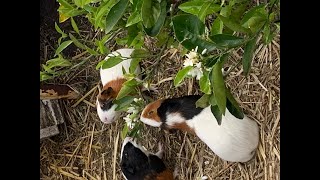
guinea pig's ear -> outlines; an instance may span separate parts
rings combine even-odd
[[[101,94],[102,95],[110,95],[113,91],[112,87],[108,87],[108,88],[102,91]]]

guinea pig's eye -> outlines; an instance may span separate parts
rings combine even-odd
[[[148,114],[148,115],[152,115],[154,112],[152,109]]]

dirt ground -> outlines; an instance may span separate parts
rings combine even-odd
[[[228,77],[226,81],[245,113],[259,124],[260,132],[260,142],[256,157],[252,162],[243,164],[226,162],[217,157],[198,137],[178,131],[170,134],[149,126],[144,126],[142,130],[144,139],[140,143],[153,152],[157,152],[157,142],[161,141],[164,145],[164,160],[170,169],[178,168],[179,180],[197,180],[206,175],[209,179],[221,180],[226,179],[261,179],[276,180],[280,178],[280,55],[280,35],[277,35],[272,43],[268,45],[264,45],[260,42],[256,51],[249,77],[243,77],[242,66],[238,66]],[[82,65],[54,80],[47,81],[50,83],[68,84],[80,92],[82,96],[86,95],[85,100],[80,102],[77,106],[71,107],[78,101],[61,100],[61,107],[65,117],[65,124],[59,126],[60,134],[40,142],[40,179],[94,179],[98,180],[123,179],[119,166],[120,150],[122,143],[120,135],[124,122],[121,118],[112,124],[106,125],[100,122],[94,106],[100,80],[98,72],[95,67],[102,58],[90,59]],[[153,95],[153,99],[165,97],[175,97],[190,94],[199,94],[198,84],[190,79],[185,81],[181,87],[174,88],[172,78],[182,66],[184,58],[178,53],[171,49],[167,49],[155,70],[155,75],[152,83],[156,84],[159,92]],[[55,30],[53,20],[58,17],[47,18],[40,19],[40,64],[53,57],[59,35]],[[240,48],[231,55],[226,66],[235,65],[241,58],[244,49]],[[75,47],[71,46],[65,52],[66,56],[72,58],[82,53]],[[143,60],[141,67],[145,67],[154,63],[155,59]],[[84,29],[88,26],[83,19],[77,19],[80,24],[79,29]],[[71,29],[68,21],[60,26],[67,29]],[[74,58],[73,63],[81,62],[81,58]],[[116,49],[110,41],[110,48]],[[151,43],[147,38],[145,43]],[[89,31],[87,36],[91,36]]]

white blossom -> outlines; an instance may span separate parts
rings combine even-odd
[[[206,47],[202,52],[201,54],[204,55],[207,51]]]
[[[135,107],[129,107],[127,111],[127,113],[131,113],[135,114],[139,112],[138,109],[137,111]]]
[[[194,68],[188,72],[188,76],[189,75],[193,77],[196,77],[197,80],[201,80],[200,79],[203,75],[202,69],[197,67]]]
[[[189,66],[193,66],[193,62],[192,59],[187,58],[184,62],[183,66],[185,67]]]
[[[125,121],[128,127],[130,127],[132,129],[133,128],[132,125],[132,120],[129,116],[129,113],[127,116],[123,118]]]
[[[194,49],[196,50],[192,49],[188,54],[186,54],[187,59],[186,57],[184,64],[185,68],[187,66],[193,66],[193,64],[197,64],[195,63],[199,62],[199,57],[197,52],[198,48],[198,46]]]

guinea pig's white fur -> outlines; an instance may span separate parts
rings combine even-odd
[[[221,125],[218,125],[217,121],[211,111],[210,106],[203,109],[200,113],[196,115],[191,119],[186,119],[182,117],[179,111],[172,113],[168,113],[166,110],[166,118],[165,122],[162,120],[156,120],[149,118],[143,117],[144,112],[142,112],[141,121],[151,126],[159,127],[163,125],[163,122],[168,128],[178,127],[182,127],[181,130],[183,130],[184,126],[174,126],[178,124],[180,125],[184,123],[206,144],[207,144],[212,151],[217,155],[224,160],[232,162],[246,162],[252,159],[254,155],[259,142],[259,128],[256,122],[250,119],[245,115],[243,119],[239,119],[232,115],[226,107],[225,116],[222,116],[222,120]],[[143,111],[147,110],[145,108]]]
[[[106,60],[110,58],[108,57],[116,56],[120,54],[122,57],[129,58],[125,60],[115,66],[111,67],[112,68],[104,69],[100,68],[100,76],[103,87],[104,86],[111,81],[116,80],[122,79],[124,78],[123,74],[122,67],[127,71],[125,72],[129,72],[129,68],[132,60],[130,57],[134,49],[119,49],[109,54],[105,59]],[[98,99],[96,101],[97,113],[101,121],[107,124],[111,123],[119,117],[120,113],[116,111],[115,110],[116,106],[114,103],[109,110],[102,110],[99,102]],[[135,74],[139,74],[141,71],[140,67],[138,64],[136,71],[135,69]],[[138,78],[142,78],[139,75]]]
[[[127,73],[129,70],[129,68],[132,60],[130,57],[134,49],[119,49],[109,54],[105,59],[106,60],[110,58],[111,57],[116,56],[120,54],[122,57],[129,58],[114,66],[110,68],[106,69],[104,69],[100,68],[100,73],[101,81],[103,86],[109,82],[116,79],[121,78],[123,78],[122,65],[126,71]],[[138,65],[137,68],[135,72],[135,74],[139,74],[141,71],[140,67]]]

